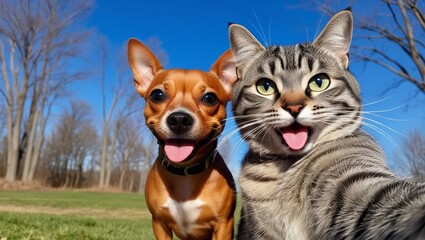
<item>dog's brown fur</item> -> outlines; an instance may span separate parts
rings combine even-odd
[[[146,123],[159,142],[159,155],[150,172],[146,184],[146,201],[152,216],[153,229],[156,239],[172,239],[173,234],[182,239],[233,239],[233,215],[235,207],[235,186],[233,178],[222,157],[216,152],[217,140],[223,129],[226,116],[226,103],[230,100],[232,84],[236,81],[236,75],[235,68],[230,51],[226,51],[213,65],[210,72],[205,72],[198,70],[186,70],[178,69],[164,70],[159,62],[149,49],[135,39],[131,39],[128,44],[128,54],[129,62],[135,78],[135,86],[138,92],[146,101],[144,112]],[[169,139],[180,141],[190,140],[196,142],[193,152],[182,162],[172,162],[165,153],[164,144]],[[172,173],[166,166],[171,166],[175,169],[185,169],[203,162],[207,165],[203,171],[189,176]],[[190,119],[190,124],[183,126],[171,126],[167,120],[175,113],[182,114]],[[150,96],[156,90],[162,91],[164,99],[157,101]],[[218,101],[213,104],[206,102],[206,94],[213,94]]]

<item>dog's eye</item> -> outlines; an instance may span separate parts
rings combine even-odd
[[[165,94],[162,90],[158,89],[156,89],[152,91],[149,98],[154,102],[160,102],[164,100],[165,98]]]
[[[217,96],[213,93],[207,93],[207,95],[206,93],[202,99],[203,102],[209,105],[215,105],[218,101]]]

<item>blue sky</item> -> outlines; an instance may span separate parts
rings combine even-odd
[[[312,41],[330,19],[314,9],[307,10],[299,7],[300,1],[279,1],[275,0],[259,1],[250,0],[246,1],[162,1],[119,1],[105,0],[97,2],[94,10],[88,21],[88,26],[94,28],[109,41],[111,48],[118,52],[125,45],[129,38],[134,37],[142,41],[153,37],[161,41],[161,47],[168,56],[168,61],[164,64],[166,68],[195,68],[207,71],[219,55],[229,48],[227,29],[228,22],[241,24],[248,28],[263,44],[267,41],[273,45],[290,45],[301,42]],[[381,69],[369,64],[365,65],[359,62],[351,62],[350,69],[360,83],[366,111],[374,111],[385,118],[378,117],[371,114],[365,115],[381,123],[373,123],[388,134],[392,140],[366,127],[367,131],[374,135],[384,148],[392,166],[399,166],[397,162],[393,161],[393,156],[398,155],[404,135],[408,135],[413,129],[420,129],[425,135],[425,108],[421,107],[425,100],[423,94],[418,96],[420,101],[406,102],[413,89],[409,84],[404,84],[400,88],[383,93],[393,82],[394,77]],[[86,88],[86,91],[80,91],[77,96],[88,101],[95,106],[99,106],[99,95],[93,91],[88,89],[95,87],[92,83],[81,83],[80,89]],[[374,10],[373,6],[367,7],[370,1],[361,0],[352,6],[354,15],[374,15]],[[241,145],[234,153],[230,163],[232,169],[238,168],[242,153],[247,149]],[[336,7],[342,9],[348,6],[343,0]],[[397,121],[384,118],[403,119],[405,121]],[[115,80],[107,79],[111,84]],[[111,51],[111,55],[117,54]],[[229,123],[227,128],[233,124]]]

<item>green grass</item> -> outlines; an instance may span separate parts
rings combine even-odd
[[[17,239],[21,240],[78,239],[94,239],[98,240],[121,239],[154,239],[151,227],[151,216],[147,209],[143,195],[127,193],[115,193],[68,191],[46,191],[42,192],[30,191],[2,191],[0,193],[0,240],[8,240]],[[235,223],[239,220],[240,202],[235,213]]]
[[[42,192],[32,191],[0,191],[0,205],[5,204],[10,204],[23,206],[27,205],[43,207],[44,206],[62,208],[98,208],[111,210],[124,209],[133,209],[146,210],[146,205],[143,196],[139,194],[127,193],[116,193],[94,192],[68,191],[46,191]]]
[[[0,240],[23,239],[100,239],[153,239],[151,227],[151,218],[142,195],[138,194],[65,191],[34,192],[29,191],[0,191]]]
[[[74,239],[146,239],[153,239],[151,231],[150,219],[118,219],[98,218],[74,216],[59,216],[47,214],[5,213],[7,212],[0,212],[0,239],[59,239],[69,240]]]

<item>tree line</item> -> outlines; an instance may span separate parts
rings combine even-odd
[[[38,180],[55,187],[87,187],[98,186],[105,189],[111,186],[130,191],[143,191],[144,179],[154,157],[155,143],[146,128],[142,124],[142,103],[133,88],[131,79],[124,64],[115,64],[113,68],[116,73],[115,82],[110,90],[110,78],[107,74],[109,50],[105,39],[100,38],[97,53],[100,64],[95,72],[69,64],[84,60],[89,39],[93,38],[91,30],[84,28],[84,21],[93,9],[93,1],[42,0],[38,1],[25,0],[9,1],[2,1],[0,3],[0,60],[1,72],[0,99],[0,176],[9,181],[29,181]],[[74,83],[94,76],[97,80],[98,90],[102,96],[102,115],[100,120],[94,116],[92,107],[88,103],[73,99],[68,87]],[[61,106],[62,110],[54,110]]]

